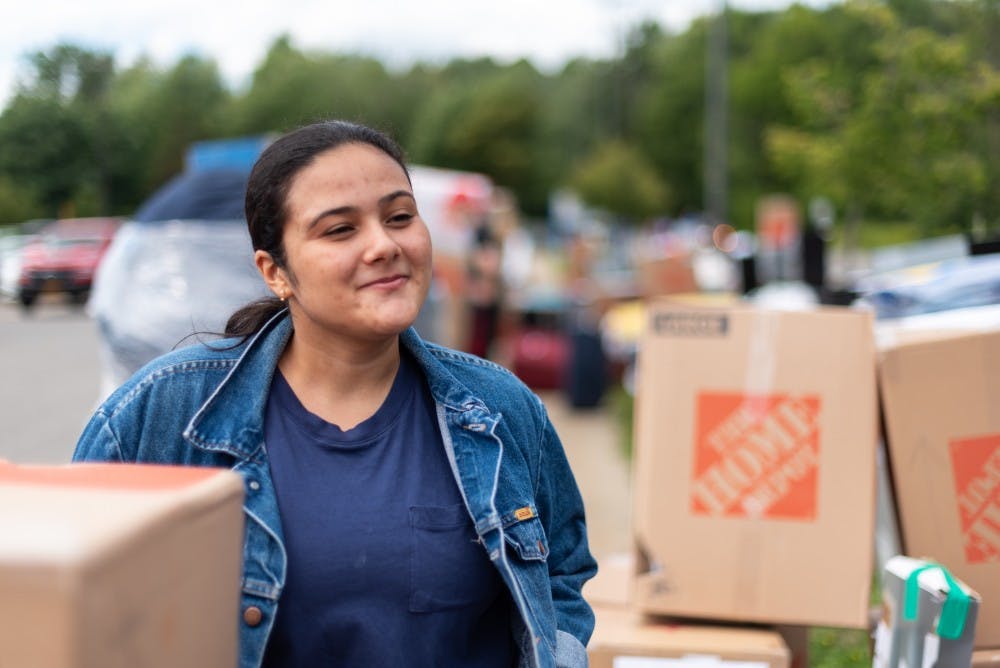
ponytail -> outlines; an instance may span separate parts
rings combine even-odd
[[[224,334],[228,338],[234,337],[245,340],[255,334],[272,318],[287,307],[285,302],[275,297],[267,297],[250,303],[240,308],[230,316],[226,324]]]

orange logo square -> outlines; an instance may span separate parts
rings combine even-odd
[[[1000,435],[990,435],[980,437],[952,440],[949,446],[966,558],[969,563],[976,563],[1000,561]]]
[[[753,395],[738,393],[703,392],[697,397],[694,466],[691,493],[691,509],[695,514],[731,517],[813,520],[816,516],[818,482],[820,397],[813,395],[792,396],[787,394]]]

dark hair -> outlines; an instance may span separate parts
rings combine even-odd
[[[390,137],[370,127],[339,120],[329,120],[301,127],[278,138],[263,151],[254,165],[248,179],[245,200],[245,213],[253,249],[266,251],[280,268],[286,269],[286,259],[282,239],[287,216],[286,201],[294,177],[313,162],[318,155],[346,144],[366,144],[377,148],[397,162],[409,179],[402,150]],[[225,327],[225,336],[246,338],[260,330],[264,324],[285,307],[284,303],[276,297],[268,297],[244,306],[230,316]]]

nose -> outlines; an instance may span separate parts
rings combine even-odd
[[[384,260],[392,260],[401,253],[400,247],[389,229],[382,225],[380,221],[374,221],[367,226],[368,230],[367,241],[364,257],[365,262],[372,263]]]

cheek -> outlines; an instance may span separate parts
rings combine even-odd
[[[415,262],[419,262],[429,266],[432,259],[432,245],[429,232],[426,227],[422,227],[418,234],[414,238],[410,250],[411,256]]]

